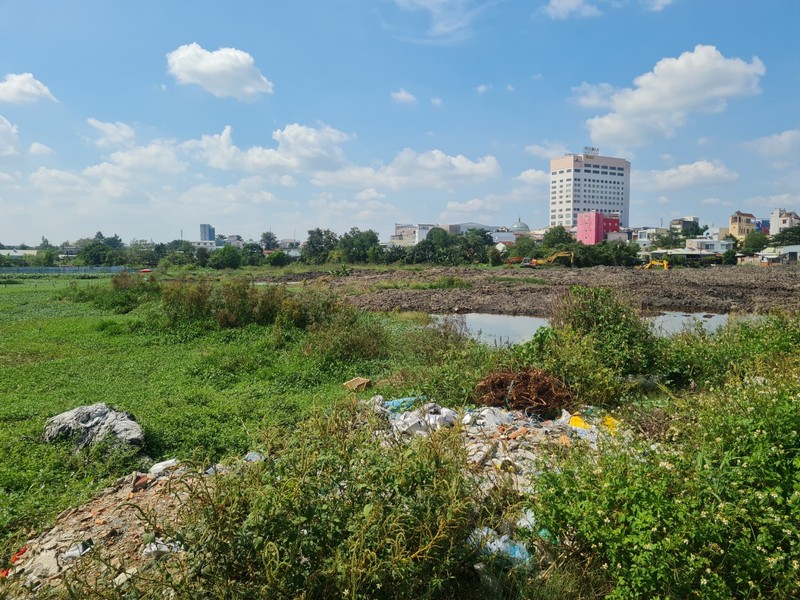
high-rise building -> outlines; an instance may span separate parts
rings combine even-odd
[[[625,159],[601,156],[596,148],[587,148],[580,154],[570,154],[552,160],[550,164],[550,209],[549,226],[561,225],[569,229],[577,226],[579,213],[594,211],[609,214],[618,214],[621,228],[629,227],[631,163]]]
[[[200,229],[201,241],[208,241],[215,240],[216,236],[215,232],[215,228],[209,224],[201,224]]]

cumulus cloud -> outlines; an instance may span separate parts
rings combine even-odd
[[[780,133],[762,137],[748,143],[748,146],[752,148],[760,155],[769,159],[775,159],[772,166],[779,167],[783,167],[789,164],[794,164],[793,156],[797,154],[800,149],[800,129],[793,129],[784,131]]]
[[[745,202],[747,205],[760,207],[767,209],[773,209],[776,207],[790,207],[800,205],[800,194],[796,193],[783,193],[779,194],[764,196],[757,196],[749,198]]]
[[[18,128],[2,116],[0,116],[0,156],[5,156],[17,154]]]
[[[39,81],[30,73],[24,73],[22,74],[8,74],[0,84],[0,101],[11,103],[30,103],[45,100],[57,101],[46,85]]]
[[[550,176],[548,172],[533,169],[529,169],[524,171],[515,178],[518,180],[529,185],[544,185],[549,183]]]
[[[35,188],[44,192],[50,193],[61,194],[78,191],[85,192],[88,188],[85,180],[81,177],[70,172],[58,169],[53,169],[42,167],[30,175],[29,179]]]
[[[349,140],[350,136],[329,126],[311,127],[294,123],[274,131],[272,137],[277,143],[277,148],[252,147],[243,151],[233,143],[231,126],[226,126],[220,135],[205,135],[199,140],[194,140],[184,143],[183,147],[210,166],[221,170],[239,170],[255,172],[274,170],[309,170],[321,168],[331,168],[344,162],[344,156],[340,144]]]
[[[278,204],[278,198],[271,192],[264,189],[265,181],[259,177],[247,177],[232,184],[223,186],[210,183],[203,183],[191,187],[178,196],[178,203],[186,205],[190,205],[195,209],[201,207],[210,214],[235,214],[244,207],[251,205],[260,206]]]
[[[312,182],[317,185],[341,185],[396,189],[414,187],[446,188],[451,185],[468,181],[483,181],[500,174],[500,167],[495,157],[489,156],[473,161],[462,155],[451,156],[437,149],[422,153],[406,148],[400,152],[390,164],[377,167],[367,167],[352,165],[333,171],[322,171],[313,175]]]
[[[475,92],[479,94],[480,95],[482,95],[486,93],[492,89],[492,86],[489,84],[480,84],[474,88]]]
[[[431,104],[432,104],[437,107],[440,107],[442,104],[442,99],[438,97],[434,97],[432,98],[431,99]]]
[[[535,144],[526,146],[525,151],[530,154],[549,161],[555,158],[563,156],[568,153],[568,149],[562,144],[545,140],[541,145]]]
[[[689,114],[718,112],[724,110],[730,98],[760,94],[759,81],[766,71],[763,64],[756,56],[749,62],[736,58],[726,58],[713,46],[697,45],[693,51],[684,53],[676,58],[665,58],[659,61],[652,71],[635,78],[633,88],[615,89],[607,84],[592,85],[585,83],[575,89],[578,103],[585,107],[612,109],[609,113],[586,120],[593,144],[600,145],[606,144],[618,148],[642,145],[657,137],[670,137],[686,122]]]
[[[127,124],[120,122],[103,122],[93,118],[88,118],[87,122],[99,135],[95,143],[99,148],[122,147],[127,146],[134,142],[135,135],[134,130]]]
[[[38,142],[33,142],[30,146],[28,152],[31,155],[38,156],[42,156],[49,155],[53,153],[52,149],[46,145]]]
[[[258,69],[252,56],[246,52],[233,48],[221,48],[215,51],[207,51],[195,42],[181,47],[167,54],[168,70],[180,84],[196,84],[217,97],[232,97],[241,100],[249,100],[262,93],[273,93],[273,85]]]
[[[540,9],[543,14],[555,20],[561,20],[573,17],[595,17],[602,14],[600,10],[594,5],[584,0],[549,0],[548,4],[544,6]]]
[[[681,189],[729,183],[738,180],[738,174],[728,169],[721,163],[714,163],[707,161],[698,161],[694,163],[680,165],[676,167],[661,171],[635,172],[632,186],[649,192]]]
[[[392,92],[390,94],[392,101],[396,103],[405,104],[417,104],[417,98],[402,87],[398,91]]]

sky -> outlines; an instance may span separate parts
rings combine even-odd
[[[800,209],[800,142],[800,3],[796,0],[298,0],[280,2],[187,0],[120,2],[101,0],[0,0],[0,243],[37,245],[44,236],[54,245],[103,232],[125,240],[198,240],[200,223],[211,223],[220,234],[257,239],[267,230],[282,238],[306,239],[308,229],[374,229],[385,242],[397,223],[480,223],[511,226],[519,219],[534,228],[548,225],[549,159],[590,146],[631,161],[631,226],[656,226],[687,214],[700,217],[701,224],[724,226],[736,209],[767,217],[774,208]]]

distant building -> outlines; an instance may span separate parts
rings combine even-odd
[[[694,229],[699,226],[699,217],[693,216],[686,216],[681,218],[670,220],[670,229],[682,235]]]
[[[771,213],[770,224],[770,233],[774,235],[794,226],[800,225],[800,216],[794,211],[788,211],[782,208],[777,208]]]
[[[743,241],[747,235],[756,231],[755,223],[756,219],[753,214],[737,211],[730,217],[729,224],[729,228],[730,234],[738,240]]]
[[[577,216],[577,227],[576,238],[578,242],[587,245],[594,245],[604,240],[609,233],[620,231],[620,221],[619,214],[614,213],[610,214],[606,214],[598,211],[581,212]]]
[[[190,242],[195,249],[203,248],[211,252],[216,251],[217,247],[215,240],[208,240],[194,241]]]
[[[629,227],[630,185],[631,163],[625,159],[601,156],[595,148],[586,148],[583,154],[569,154],[560,158],[553,159],[550,164],[550,207],[549,226],[563,226],[569,229],[577,226],[579,214],[595,211],[607,214],[618,213],[621,227]]]
[[[209,224],[200,224],[200,241],[208,241],[215,240],[216,237],[215,228]]]
[[[734,249],[735,243],[733,240],[718,240],[706,238],[696,238],[692,239],[686,239],[685,248],[689,250],[700,250],[711,251],[720,254],[730,250]]]

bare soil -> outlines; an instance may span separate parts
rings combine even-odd
[[[715,313],[764,314],[776,309],[800,312],[800,266],[784,266],[765,268],[746,266],[717,266],[695,269],[647,270],[621,267],[567,268],[562,267],[481,269],[468,267],[382,270],[356,269],[348,276],[334,276],[323,272],[284,275],[275,281],[325,284],[358,306],[373,311],[415,311],[437,314],[469,312],[547,317],[554,301],[573,285],[598,286],[612,288],[628,296],[646,312],[678,311]],[[420,289],[452,277],[469,287],[446,289]]]

